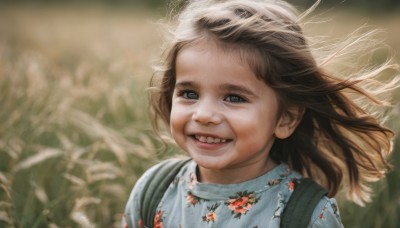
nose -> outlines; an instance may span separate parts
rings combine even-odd
[[[222,117],[220,112],[218,109],[218,104],[215,104],[212,102],[204,100],[205,101],[198,101],[197,106],[196,106],[194,111],[192,117],[193,120],[201,124],[220,124],[222,121]]]

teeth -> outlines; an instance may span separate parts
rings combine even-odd
[[[201,142],[206,143],[212,144],[215,143],[220,143],[220,142],[224,143],[228,140],[219,138],[208,137],[195,135],[195,138]]]
[[[201,135],[198,139],[200,140],[198,141],[205,142],[206,142],[206,137],[202,136]]]

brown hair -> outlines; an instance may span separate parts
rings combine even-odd
[[[172,96],[175,84],[175,62],[180,50],[201,40],[208,39],[218,42],[223,49],[228,49],[240,55],[249,65],[256,75],[275,91],[278,97],[283,115],[292,115],[287,107],[294,106],[301,107],[304,112],[300,123],[292,135],[285,139],[276,139],[270,154],[273,159],[288,163],[290,167],[306,176],[313,178],[329,190],[329,195],[333,196],[337,193],[342,182],[348,182],[348,198],[361,205],[368,200],[371,192],[366,183],[382,179],[389,166],[387,158],[392,149],[393,132],[380,124],[377,118],[367,112],[367,108],[362,108],[360,104],[356,104],[350,96],[359,96],[368,98],[369,102],[381,105],[386,104],[383,100],[379,100],[360,86],[366,81],[369,87],[383,91],[391,88],[394,84],[377,87],[373,79],[383,71],[394,66],[387,62],[373,70],[365,71],[356,78],[341,79],[328,72],[324,67],[343,51],[358,42],[367,38],[369,34],[359,36],[347,45],[321,61],[317,61],[300,27],[296,11],[288,4],[282,1],[232,0],[230,1],[193,1],[179,14],[178,23],[169,46],[166,50],[162,64],[151,80],[150,101],[153,117],[153,125],[156,131],[161,131],[157,121],[159,117],[169,126]]]

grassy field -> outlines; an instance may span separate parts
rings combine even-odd
[[[0,227],[118,227],[125,204],[132,186],[143,171],[160,159],[160,145],[153,136],[148,119],[145,88],[151,75],[151,63],[161,52],[162,34],[155,23],[160,15],[140,12],[132,9],[91,7],[49,7],[1,6],[0,11]],[[400,179],[400,149],[398,143],[392,158],[396,168],[386,180],[376,185],[377,192],[373,202],[362,208],[342,201],[341,209],[345,227],[398,227],[400,223],[400,189],[398,183]],[[385,39],[400,55],[400,36],[397,30],[400,26],[400,17],[388,16],[377,19],[341,12],[325,24],[313,26],[310,31],[331,36],[340,36],[350,32],[365,23],[387,29]],[[395,128],[399,127],[398,119],[392,119],[388,124]]]

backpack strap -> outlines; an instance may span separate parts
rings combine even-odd
[[[145,227],[154,227],[154,218],[156,213],[157,207],[161,200],[165,192],[176,176],[181,169],[185,164],[191,160],[190,158],[180,159],[175,158],[164,161],[160,163],[158,169],[153,172],[146,183],[139,197],[141,205],[140,212],[141,218]]]
[[[280,228],[292,228],[294,227],[299,228],[306,228],[309,223],[314,210],[317,205],[323,196],[327,194],[327,190],[315,182],[311,179],[307,178],[304,178],[299,180],[295,180],[295,188],[285,208],[281,217],[281,221]]]

